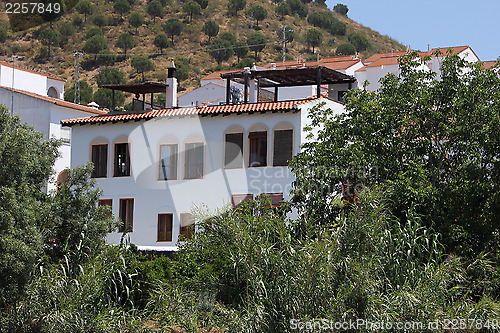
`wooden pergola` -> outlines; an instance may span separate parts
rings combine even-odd
[[[151,94],[151,106],[153,106],[153,93],[166,93],[167,84],[158,82],[141,82],[143,83],[120,84],[112,84],[102,85],[103,88],[112,89],[112,106],[111,110],[114,110],[115,104],[115,95],[114,93],[116,90],[135,94],[137,100],[141,94],[143,96],[142,101],[144,106],[145,103],[146,94]]]

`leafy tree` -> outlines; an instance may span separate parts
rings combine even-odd
[[[267,42],[267,39],[265,35],[260,31],[253,31],[247,38],[247,44],[250,50],[255,52],[255,59],[259,58],[258,57],[258,52],[262,51],[265,47]]]
[[[108,20],[106,16],[99,14],[101,15],[97,15],[92,18],[92,22],[97,26],[100,27],[107,26],[108,24]]]
[[[349,41],[353,44],[358,52],[360,52],[366,50],[370,45],[368,38],[364,35],[360,33],[356,32],[352,33],[348,36]]]
[[[209,46],[209,54],[216,60],[219,65],[224,61],[227,61],[233,54],[233,49],[231,43],[226,40],[219,38],[220,39],[215,39]]]
[[[312,0],[301,0],[302,2],[303,3],[307,5],[308,4],[312,2]]]
[[[147,7],[147,12],[153,19],[153,24],[155,24],[155,21],[156,17],[161,18],[164,16],[164,10],[161,4],[157,0],[153,0],[155,1],[150,2]]]
[[[248,46],[244,43],[239,41],[234,43],[233,48],[234,52],[237,57],[238,64],[240,62],[240,58],[244,58],[248,54],[249,50]]]
[[[122,49],[123,49],[125,56],[126,56],[128,50],[134,47],[135,46],[135,42],[133,37],[130,34],[126,33],[122,33],[119,37],[116,43],[116,46]]]
[[[148,72],[154,69],[154,65],[153,64],[149,59],[142,57],[138,56],[134,56],[131,60],[131,64],[134,69],[136,69],[136,70],[138,74],[142,74],[142,79],[144,82],[145,78],[145,72]]]
[[[341,14],[342,15],[347,15],[348,11],[349,10],[347,6],[343,4],[338,4],[334,6],[334,11]]]
[[[415,52],[400,59],[400,75],[389,74],[381,80],[381,88],[375,93],[362,90],[351,90],[346,99],[346,114],[335,116],[329,112],[313,112],[313,125],[321,124],[317,142],[305,145],[292,167],[297,176],[296,198],[303,212],[317,221],[334,221],[339,212],[339,206],[328,206],[326,199],[338,194],[351,203],[361,187],[380,184],[390,189],[387,201],[393,214],[404,223],[410,210],[421,217],[423,223],[441,233],[448,251],[474,256],[489,249],[500,228],[500,167],[498,163],[500,138],[500,95],[496,93],[500,87],[500,79],[494,71],[486,70],[479,64],[470,64],[456,55],[448,56],[443,60],[440,79],[435,79],[437,74],[419,69],[424,62]],[[311,192],[307,185],[322,186]]]
[[[122,15],[129,12],[131,7],[129,2],[126,0],[116,0],[113,7],[115,12],[121,15]]]
[[[74,14],[72,20],[72,24],[76,27],[80,27],[83,23],[83,22],[80,15]]]
[[[323,36],[320,31],[314,28],[310,28],[307,32],[305,36],[305,41],[308,46],[312,47],[312,53],[314,53],[315,47],[320,46],[323,40]]]
[[[356,53],[356,49],[353,44],[347,43],[342,43],[337,46],[336,53],[338,55],[352,55]]]
[[[172,45],[174,45],[174,36],[179,36],[182,32],[183,28],[183,24],[182,23],[179,19],[175,18],[170,19],[164,23],[162,27],[165,32],[171,39]]]
[[[93,98],[93,88],[84,80],[80,80],[80,103],[84,105],[86,105],[91,102],[92,102]],[[64,99],[67,101],[74,102],[75,98],[75,84],[73,81],[67,90],[66,88],[64,94]]]
[[[102,107],[110,109],[113,107],[113,100],[112,91],[109,89],[102,88],[98,88],[94,94],[94,101],[101,107]],[[120,91],[115,91],[115,96],[114,100],[115,104],[115,107],[118,107],[123,106],[125,99],[125,95]]]
[[[45,29],[40,35],[40,39],[42,44],[48,47],[48,56],[50,59],[51,52],[51,48],[59,46],[60,41],[60,37],[58,33],[54,30],[50,29]]]
[[[200,15],[201,13],[201,7],[196,1],[192,0],[183,5],[182,8],[185,13],[189,16],[189,20],[188,22],[192,21],[193,17],[193,15]]]
[[[161,33],[157,35],[154,40],[154,45],[160,49],[160,53],[163,53],[163,49],[167,48],[169,46],[169,42],[168,38],[165,34]]]
[[[48,141],[42,141],[42,133],[37,132],[20,120],[19,116],[10,116],[9,112],[4,106],[0,106],[0,154],[2,162],[0,166],[0,214],[1,218],[0,231],[0,308],[4,308],[18,300],[31,276],[35,266],[43,251],[43,236],[40,228],[41,220],[41,207],[48,200],[48,196],[41,192],[52,172],[52,166],[58,156],[58,141],[52,139]]]
[[[253,17],[256,21],[256,27],[258,27],[259,20],[260,21],[266,19],[268,15],[267,11],[263,6],[259,5],[255,5],[247,10],[247,15],[253,15]]]
[[[289,6],[291,10],[291,14],[292,13],[299,16],[300,17],[307,17],[308,11],[308,7],[299,0],[286,0],[286,2]]]
[[[228,41],[232,46],[237,40],[237,38],[234,33],[227,31],[223,32],[219,35],[219,37],[220,39]]]
[[[144,18],[142,14],[137,12],[133,13],[132,13],[129,19],[129,22],[131,26],[135,28],[135,34],[137,34],[138,28],[142,26],[144,23]]]
[[[100,66],[112,66],[116,62],[118,58],[116,54],[112,52],[108,49],[104,49],[106,50],[101,51],[98,56],[97,59],[97,64]]]
[[[86,20],[87,16],[92,14],[94,10],[94,7],[91,2],[87,1],[88,0],[84,0],[80,2],[79,2],[76,8],[79,13],[84,15],[84,22],[86,22]]]
[[[280,16],[280,20],[283,20],[286,15],[290,15],[291,13],[291,9],[288,3],[284,2],[281,2],[276,8],[276,13]]]
[[[219,25],[215,22],[211,20],[207,20],[209,21],[206,21],[202,29],[204,33],[208,36],[209,40],[209,44],[211,40],[211,37],[216,37],[219,32]]]
[[[188,79],[190,76],[190,74],[193,70],[191,63],[191,59],[189,58],[177,58],[176,61],[177,72],[176,72],[178,81],[182,81]]]
[[[66,44],[70,36],[71,38],[75,33],[75,28],[71,23],[64,21],[66,22],[62,22],[59,28],[59,32],[62,37],[61,39],[61,43]],[[1,43],[1,39],[0,41]]]
[[[238,15],[238,11],[242,10],[245,8],[246,4],[246,0],[229,0],[228,7],[228,12],[233,15]]]
[[[96,35],[88,39],[84,45],[84,51],[88,54],[93,54],[94,56],[94,60],[97,60],[97,55],[101,52],[109,49],[109,47],[107,41],[105,37],[101,35]]]
[[[208,3],[208,0],[194,0],[200,5],[201,9],[206,9],[208,5],[209,1]]]
[[[7,39],[8,35],[7,36],[7,32],[4,28],[0,28],[0,43],[5,43]]]
[[[103,32],[101,28],[97,27],[91,27],[85,34],[85,38],[88,39],[94,36],[98,35],[103,36]]]
[[[102,87],[102,85],[107,84],[124,84],[126,81],[124,72],[115,67],[105,67],[100,70],[100,71],[96,76],[96,80],[99,87]]]
[[[346,34],[347,27],[346,23],[343,22],[337,19],[333,19],[333,20],[330,25],[327,29],[331,34],[341,36]]]

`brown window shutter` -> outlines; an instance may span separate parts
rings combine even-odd
[[[293,130],[276,130],[274,133],[274,147],[273,166],[288,166],[288,161],[292,159],[293,145]]]

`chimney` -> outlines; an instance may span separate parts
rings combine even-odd
[[[255,79],[250,79],[249,82],[249,102],[252,103],[256,103],[257,101],[257,83]],[[254,63],[252,68],[250,70],[252,73],[256,71],[257,69],[255,63]]]
[[[167,83],[166,92],[166,108],[178,107],[177,106],[177,86],[176,69],[173,58],[172,57],[170,63],[167,69],[167,74],[166,85]]]

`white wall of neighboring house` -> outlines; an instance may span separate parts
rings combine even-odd
[[[18,115],[22,121],[34,127],[34,129],[42,133],[44,141],[50,138],[63,139],[63,143],[59,149],[60,156],[56,161],[54,165],[54,176],[49,183],[47,187],[48,191],[56,189],[56,185],[55,180],[58,174],[65,169],[70,167],[71,157],[71,148],[70,144],[71,138],[71,128],[61,128],[60,120],[95,115],[95,113],[84,111],[69,107],[58,105],[53,102],[58,100],[30,93],[22,92],[15,90],[13,95],[11,89],[6,87],[0,87],[0,104],[5,105],[10,111],[12,106],[12,96],[14,96],[14,113]],[[63,102],[69,105],[74,105],[73,103]],[[81,107],[87,109],[91,108]]]
[[[35,93],[44,96],[49,96],[62,99],[64,98],[64,86],[65,80],[53,78],[43,74],[34,72],[20,68],[14,67],[14,78],[13,75],[13,69],[10,64],[0,63],[0,86],[10,87],[14,87],[14,89],[18,89]],[[57,96],[51,96],[53,91],[57,91]],[[49,89],[52,93],[49,95]]]
[[[194,206],[205,206],[212,210],[231,204],[231,195],[240,194],[283,193],[285,201],[288,197],[293,176],[287,167],[273,167],[273,133],[276,126],[289,125],[294,129],[293,153],[297,153],[306,136],[302,129],[308,122],[307,111],[314,105],[323,101],[337,112],[343,112],[343,106],[328,99],[319,99],[299,106],[298,111],[259,113],[205,117],[192,116],[155,118],[147,121],[107,123],[96,125],[73,125],[72,130],[72,159],[71,163],[73,167],[87,163],[91,157],[91,144],[97,140],[108,143],[108,176],[104,178],[97,178],[98,187],[103,190],[102,199],[112,199],[112,211],[115,216],[119,216],[120,199],[134,198],[133,232],[129,233],[130,241],[142,249],[175,250],[180,228],[180,213],[189,213]],[[234,169],[224,169],[224,136],[226,131],[233,128],[242,129],[244,141],[243,157],[246,167]],[[201,142],[205,143],[204,160],[204,175],[202,179],[184,180],[185,146],[186,142]],[[179,148],[177,166],[178,179],[168,181],[158,180],[159,166],[159,147],[162,142],[176,142]],[[267,167],[248,167],[249,151],[248,133],[255,130],[267,130]],[[131,177],[113,177],[113,142],[120,137],[128,138],[131,160]],[[173,236],[171,242],[157,242],[158,214],[169,213],[173,214]],[[122,234],[117,232],[108,234],[108,241],[115,244],[120,242]]]

